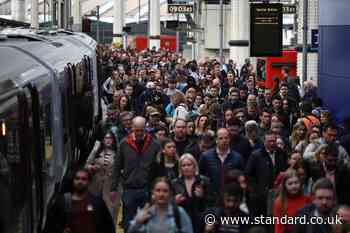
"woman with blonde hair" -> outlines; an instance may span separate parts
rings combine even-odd
[[[301,141],[296,145],[295,150],[296,150],[303,154],[304,153],[306,148],[309,144],[313,144],[316,143],[320,136],[320,131],[318,127],[314,126],[315,127],[311,127],[311,128],[308,132],[304,140]]]
[[[321,145],[315,152],[314,156],[308,159],[312,160],[310,161],[318,162],[322,162],[324,159],[325,152],[329,149],[330,146],[327,144],[323,144],[325,145]]]
[[[291,147],[293,151],[295,148],[299,143],[300,142],[306,139],[307,133],[307,128],[305,124],[301,121],[299,121],[294,125],[290,139]]]
[[[200,221],[201,214],[213,201],[212,192],[208,189],[210,189],[210,183],[208,178],[199,174],[198,164],[195,158],[191,154],[185,153],[187,154],[183,154],[179,160],[179,177],[172,182],[175,193],[175,199],[176,203],[184,208],[189,215],[192,221],[194,228],[194,232],[201,232],[198,226],[202,225]]]

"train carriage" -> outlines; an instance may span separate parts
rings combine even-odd
[[[96,42],[83,34],[66,32],[57,32],[45,35],[41,35],[25,31],[16,31],[6,30],[0,37],[0,123],[1,127],[0,140],[0,204],[2,208],[0,218],[0,232],[40,232],[44,223],[48,204],[57,193],[64,191],[64,178],[72,168],[84,160],[84,156],[89,149],[88,143],[93,133],[95,123],[99,117],[99,100],[97,83]]]

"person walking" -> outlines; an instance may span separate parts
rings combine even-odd
[[[157,155],[160,150],[160,146],[153,138],[150,134],[146,133],[145,127],[146,123],[146,119],[142,117],[138,116],[133,119],[131,132],[120,144],[119,149],[119,153],[114,164],[113,170],[111,191],[110,195],[112,201],[116,200],[118,196],[118,189],[119,183],[122,183],[123,192],[122,196],[123,206],[123,221],[124,229],[127,230],[129,223],[136,213],[138,207],[142,207],[148,199],[149,188],[152,181],[155,178],[152,169],[155,165]]]

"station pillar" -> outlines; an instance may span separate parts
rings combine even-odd
[[[114,19],[113,22],[113,43],[118,47],[123,47],[123,36],[124,16],[124,1],[122,0],[112,0],[114,1],[113,12]]]
[[[11,18],[14,20],[24,22],[26,20],[25,7],[25,0],[12,0],[11,3]]]
[[[234,60],[239,66],[243,65],[245,59],[249,57],[249,30],[250,14],[249,1],[245,0],[231,0],[231,23],[232,27],[231,34],[231,40],[229,41],[230,49],[230,59]]]
[[[149,48],[157,47],[155,48],[158,49],[160,48],[160,1],[158,0],[150,0],[150,15],[149,24],[150,22],[149,31]]]

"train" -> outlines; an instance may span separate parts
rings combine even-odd
[[[65,181],[74,167],[78,165],[89,150],[89,141],[93,140],[93,134],[100,115],[99,76],[96,55],[96,42],[85,34],[61,30],[32,32],[28,29],[6,29],[0,32],[0,164],[0,205],[2,209],[0,217],[0,232],[13,233],[28,233],[41,232],[45,223],[45,217],[50,203],[57,194],[69,188]]]

